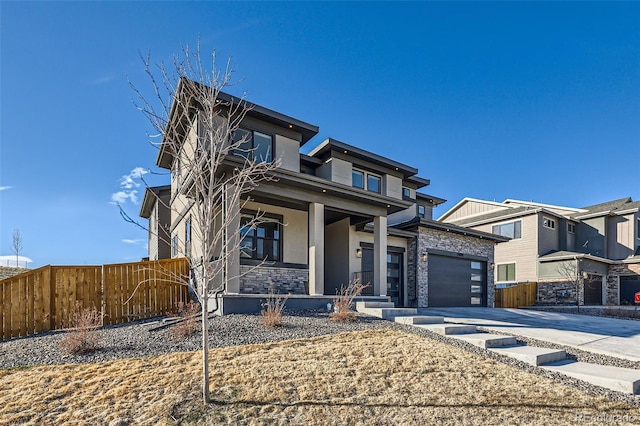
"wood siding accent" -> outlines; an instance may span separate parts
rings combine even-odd
[[[495,290],[495,308],[516,308],[524,306],[533,306],[536,302],[537,286],[536,282],[529,283],[505,288],[499,288]]]
[[[73,326],[76,306],[89,309],[94,308],[103,313],[103,325],[114,324],[165,314],[174,310],[179,302],[186,302],[188,298],[187,288],[178,281],[188,277],[188,263],[185,258],[99,266],[45,266],[0,281],[0,341]]]
[[[445,222],[454,222],[458,219],[465,218],[469,216],[477,215],[487,213],[491,211],[505,210],[509,207],[503,207],[497,206],[493,204],[489,204],[478,201],[468,201],[461,206],[446,219]]]

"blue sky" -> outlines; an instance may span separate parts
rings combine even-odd
[[[134,261],[146,255],[146,233],[124,222],[110,201],[113,193],[120,191],[122,178],[137,167],[154,168],[155,150],[146,141],[150,127],[143,115],[132,106],[134,95],[126,79],[147,88],[139,53],[150,54],[154,62],[170,61],[183,44],[194,45],[200,36],[203,52],[217,51],[221,59],[231,56],[240,82],[228,91],[239,96],[246,91],[248,100],[319,126],[320,134],[307,144],[309,149],[329,136],[419,168],[421,176],[432,180],[424,192],[450,200],[435,210],[436,218],[465,196],[500,201],[511,198],[578,207],[627,196],[640,200],[640,2],[601,3],[561,2],[320,3],[116,2],[0,2],[0,255],[11,255],[11,233],[16,227],[23,235],[24,255],[34,260],[30,267],[51,264],[95,264]],[[129,199],[123,204],[132,215],[139,207]],[[152,184],[168,183],[168,176],[153,176]]]

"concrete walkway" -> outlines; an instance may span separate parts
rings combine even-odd
[[[437,316],[442,316],[446,322],[475,325],[486,329],[568,346],[592,352],[635,361],[640,361],[640,321],[597,317],[522,309],[480,308],[424,308],[418,310],[418,315]]]

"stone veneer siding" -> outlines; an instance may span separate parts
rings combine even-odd
[[[417,237],[409,239],[407,246],[407,269],[406,273],[407,279],[407,306],[412,307],[417,307],[418,305],[416,281],[417,255]]]
[[[494,263],[494,249],[495,245],[493,241],[453,233],[435,229],[420,227],[419,231],[416,255],[417,267],[417,295],[418,299],[417,303],[418,307],[428,307],[428,255],[426,263],[420,259],[421,253],[428,253],[429,249],[450,252],[453,254],[459,253],[486,258],[487,266],[487,307],[494,307],[495,294],[494,271],[489,264]]]
[[[12,277],[13,276],[26,272],[27,272],[31,269],[26,268],[22,268],[8,267],[1,266],[0,269],[0,280]]]
[[[576,305],[576,286],[575,282],[564,279],[553,280],[539,281],[537,285],[537,303],[542,304],[567,304]],[[578,296],[580,299],[580,305],[584,305],[584,300],[583,287],[580,285],[577,290]],[[566,297],[561,296],[566,295]]]
[[[619,294],[620,288],[620,283],[619,276],[640,275],[640,262],[637,263],[624,263],[612,265],[609,266],[609,274],[607,277],[607,299],[606,303],[609,305],[618,305],[620,300]]]
[[[240,294],[268,294],[271,282],[274,286],[274,293],[279,294],[307,294],[308,273],[308,269],[285,267],[259,266],[254,266],[240,265],[240,271],[241,275],[240,282]]]

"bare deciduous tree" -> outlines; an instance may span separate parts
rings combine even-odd
[[[205,65],[198,46],[194,52],[185,47],[169,69],[163,64],[152,66],[149,57],[143,58],[146,73],[150,79],[153,95],[149,98],[136,85],[130,84],[139,99],[133,103],[149,120],[155,131],[163,136],[160,143],[153,142],[159,149],[158,158],[162,167],[170,168],[175,192],[170,205],[174,217],[181,217],[186,227],[184,236],[173,234],[171,244],[177,250],[190,261],[190,277],[173,277],[189,287],[202,307],[202,390],[205,403],[209,403],[208,331],[209,305],[210,297],[214,304],[213,310],[217,309],[217,297],[226,291],[228,281],[235,278],[228,265],[238,256],[241,241],[240,210],[248,199],[248,193],[261,182],[273,179],[271,172],[278,166],[278,160],[271,160],[273,153],[268,153],[268,158],[258,158],[258,153],[247,144],[249,136],[237,130],[251,106],[242,98],[235,98],[224,93],[223,89],[233,84],[233,70],[228,60],[223,70],[218,70],[214,51],[210,68]],[[242,224],[244,229],[255,227],[263,216],[258,213],[251,222]],[[120,208],[126,220],[141,225]],[[156,195],[157,202],[163,206],[163,201]]]
[[[580,296],[584,281],[580,268],[580,261],[576,256],[574,259],[562,261],[556,267],[558,273],[572,285],[575,291],[576,305],[579,313],[580,307]]]
[[[22,251],[23,247],[23,242],[21,233],[19,229],[14,229],[12,235],[12,250],[16,257],[16,267],[19,267],[19,256]]]

